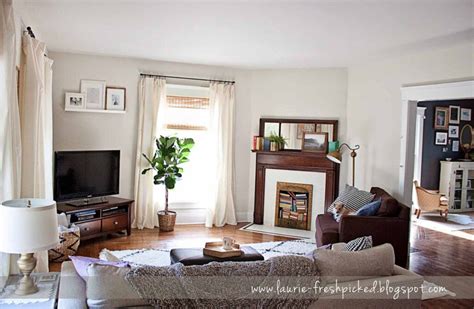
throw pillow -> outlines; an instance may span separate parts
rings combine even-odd
[[[372,248],[372,236],[362,236],[364,237],[360,237],[348,242],[345,247],[346,251],[360,251],[365,249]]]
[[[369,277],[391,276],[393,272],[395,261],[395,255],[392,245],[388,243],[365,250],[354,252],[346,251],[320,250],[315,252],[315,263],[320,271],[322,281],[327,283],[338,282],[352,281]]]
[[[372,216],[376,215],[381,205],[381,199],[377,199],[377,200],[371,202],[365,205],[356,212],[355,215],[360,216]]]
[[[94,264],[106,265],[118,267],[129,267],[129,266],[128,262],[120,261],[122,262],[113,262],[105,261],[95,258],[79,256],[71,256],[69,257],[73,263],[77,273],[81,276],[83,280],[87,281],[88,274],[87,269],[89,265]]]
[[[375,195],[369,192],[358,189],[347,184],[344,190],[338,197],[329,207],[327,211],[331,213],[337,204],[342,203],[350,211],[355,212],[361,208],[368,203],[372,201]]]

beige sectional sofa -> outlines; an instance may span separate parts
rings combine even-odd
[[[421,276],[395,265],[395,258],[392,245],[387,244],[356,252],[343,251],[344,244],[335,244],[332,250],[315,250],[312,257],[320,274],[320,285],[325,287],[314,302],[309,307],[314,308],[358,308],[376,307],[393,308],[419,308],[421,304],[421,287],[424,280]],[[112,266],[90,265],[88,270],[89,276],[86,283],[77,273],[72,262],[65,262],[62,266],[58,308],[99,308],[150,307],[130,285],[124,277],[129,268],[118,269]],[[248,263],[260,263],[258,262],[241,262]],[[200,267],[204,268],[209,267],[205,265]]]

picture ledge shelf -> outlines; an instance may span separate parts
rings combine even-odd
[[[124,110],[108,110],[90,109],[81,109],[73,110],[75,109],[70,109],[68,110],[64,110],[67,112],[81,112],[98,113],[102,113],[119,114],[124,114],[127,112]]]

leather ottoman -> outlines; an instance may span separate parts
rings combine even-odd
[[[240,248],[243,252],[241,256],[232,257],[228,258],[219,258],[203,255],[203,248],[182,248],[172,249],[170,252],[170,256],[171,264],[181,263],[187,266],[192,265],[203,265],[207,264],[211,262],[228,262],[226,261],[243,262],[264,260],[264,257],[253,248],[248,246],[243,246]]]

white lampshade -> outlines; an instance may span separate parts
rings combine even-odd
[[[8,253],[32,253],[52,248],[56,246],[59,242],[57,217],[55,201],[43,199],[18,199],[3,202],[0,208],[0,251]]]

